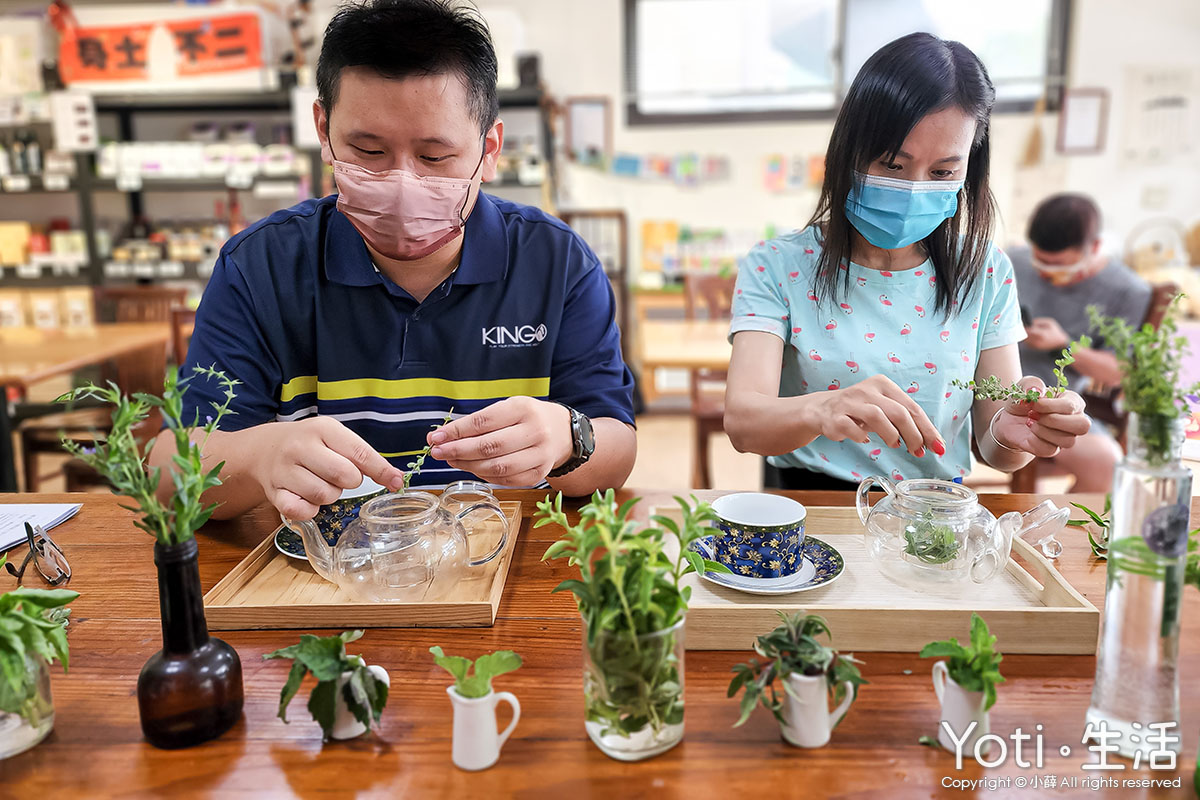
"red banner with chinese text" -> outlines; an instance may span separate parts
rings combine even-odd
[[[259,16],[250,12],[203,18],[153,22],[114,26],[72,26],[63,32],[60,43],[59,62],[60,75],[66,84],[82,81],[116,81],[147,80],[164,75],[185,77],[263,67]],[[169,38],[172,57],[161,71],[151,67],[152,38],[160,27]]]

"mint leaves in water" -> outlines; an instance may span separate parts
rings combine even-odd
[[[948,526],[935,523],[930,515],[927,515],[906,527],[904,534],[906,542],[905,553],[926,564],[939,565],[953,561],[959,553],[960,547],[955,531]]]
[[[465,698],[477,698],[487,696],[492,690],[491,682],[494,677],[514,671],[522,666],[521,656],[510,650],[497,651],[480,656],[472,663],[470,659],[459,656],[446,656],[440,646],[433,646],[428,651],[434,655],[434,662],[451,674],[455,680],[455,688],[459,695]]]

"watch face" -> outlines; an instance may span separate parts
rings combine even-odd
[[[585,455],[590,456],[594,451],[595,443],[593,427],[589,418],[579,413],[579,420],[581,455]]]

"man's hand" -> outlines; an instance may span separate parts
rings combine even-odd
[[[512,486],[533,486],[543,481],[551,470],[569,460],[573,452],[573,444],[569,411],[559,404],[522,396],[505,399],[475,413],[455,420],[428,434],[427,441],[432,446],[431,457],[444,461],[454,468],[472,473],[486,482]]]
[[[397,490],[403,486],[403,474],[361,438],[338,421],[328,417],[318,416],[292,422],[274,422],[247,429],[243,434],[252,434],[245,444],[246,452],[254,454],[247,466],[247,475],[261,485],[267,499],[286,518],[299,521],[311,519],[321,506],[334,502],[344,490],[359,487],[365,475],[388,489]]]
[[[1065,331],[1055,319],[1047,317],[1040,317],[1033,320],[1027,330],[1027,345],[1034,349],[1042,351],[1063,350],[1070,344],[1070,339]]]

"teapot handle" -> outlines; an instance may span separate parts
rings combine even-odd
[[[969,574],[972,581],[978,584],[987,582],[1007,566],[1010,556],[1013,536],[1019,531],[1022,525],[1022,516],[1016,512],[1010,512],[1005,514],[996,521],[988,544],[970,565]]]
[[[500,519],[501,527],[501,534],[500,539],[495,548],[490,553],[477,559],[471,559],[469,544],[467,550],[467,564],[472,567],[480,566],[491,561],[504,550],[508,537],[508,519],[499,505],[498,501],[492,499],[477,502],[456,513],[455,518],[462,526],[469,541],[470,535],[466,525],[463,521],[465,517],[478,510],[485,509],[489,511]]]
[[[868,494],[873,485],[879,484],[890,497],[895,494],[895,484],[890,478],[883,476],[873,476],[865,479],[860,482],[856,495],[856,508],[861,521],[865,526],[872,507],[869,502]]]

